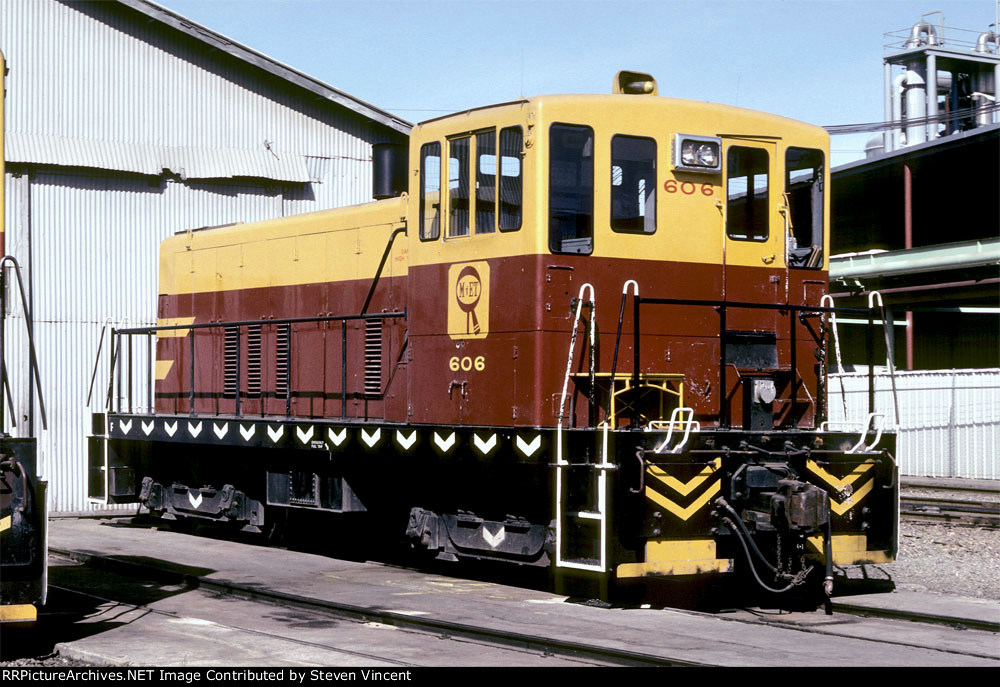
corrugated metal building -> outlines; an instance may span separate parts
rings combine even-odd
[[[41,472],[49,482],[53,511],[86,511],[86,443],[91,411],[104,407],[109,358],[104,350],[90,406],[86,404],[103,323],[155,324],[158,243],[176,231],[241,221],[245,222],[371,200],[371,151],[373,143],[405,141],[410,124],[144,0],[73,2],[65,0],[3,0],[0,4],[0,47],[8,61],[6,112],[6,249],[22,264],[28,284],[49,429],[42,431],[37,398],[25,382],[23,312],[12,304],[6,346],[18,423],[12,434],[23,434],[32,423],[40,438]],[[136,350],[135,365],[145,365],[145,350]]]

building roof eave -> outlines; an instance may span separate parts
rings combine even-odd
[[[149,0],[115,0],[119,3],[186,34],[212,47],[307,90],[322,98],[334,103],[405,135],[409,135],[413,124],[322,82],[308,75],[177,14]]]

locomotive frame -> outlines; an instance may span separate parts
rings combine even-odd
[[[438,118],[414,127],[408,153],[377,148],[375,203],[252,224],[182,232],[161,245],[158,326],[115,330],[107,413],[95,415],[89,455],[91,497],[108,503],[140,502],[154,513],[235,523],[251,530],[268,529],[292,512],[311,511],[364,524],[376,547],[402,540],[438,558],[494,560],[541,566],[607,584],[639,579],[716,575],[745,563],[762,587],[778,592],[797,588],[821,565],[829,594],[833,565],[892,561],[897,541],[895,438],[872,407],[865,427],[834,432],[825,421],[826,327],[833,308],[826,293],[828,136],[818,127],[726,106],[660,98],[649,75],[621,71],[612,96],[542,96]],[[133,402],[132,339],[145,339],[149,355],[146,409]]]

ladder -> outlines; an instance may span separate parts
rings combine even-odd
[[[593,287],[590,283],[582,285],[578,297],[561,397],[556,436],[555,489],[556,530],[555,563],[557,569],[570,569],[603,573],[607,570],[608,520],[608,470],[615,468],[608,460],[608,421],[605,421],[599,453],[600,462],[568,460],[563,430],[569,381],[576,345],[577,333],[583,307],[590,309],[588,352],[590,377],[592,381],[595,373],[595,323],[596,310]],[[589,302],[584,296],[589,291]]]

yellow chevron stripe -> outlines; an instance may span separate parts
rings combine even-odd
[[[872,490],[874,483],[874,478],[860,488],[852,493],[843,503],[839,503],[830,498],[830,508],[838,515],[842,515],[852,508],[859,502]]]
[[[188,325],[194,323],[196,317],[177,317],[175,318],[166,318],[157,320],[157,327]],[[182,338],[188,336],[190,329],[176,329],[157,332],[157,338]]]
[[[721,466],[721,458],[716,458],[691,480],[685,483],[666,473],[662,468],[652,465],[648,466],[647,473],[675,491],[681,495],[686,496],[703,483],[717,471]]]
[[[721,481],[717,481],[710,487],[697,499],[687,507],[683,508],[660,494],[656,491],[647,486],[646,489],[646,497],[658,504],[682,520],[687,520],[696,512],[706,505],[710,499],[721,491]]]
[[[11,516],[4,516],[0,521],[0,532],[5,531],[11,528],[12,524],[11,523]]]
[[[156,381],[161,381],[165,379],[173,365],[174,361],[172,360],[156,360],[155,365],[155,377]]]
[[[814,461],[810,459],[806,461],[806,467],[818,477],[833,487],[838,491],[842,491],[845,487],[851,484],[868,471],[875,465],[874,461],[869,460],[856,466],[853,471],[842,479],[836,477],[831,474],[821,467]]]

